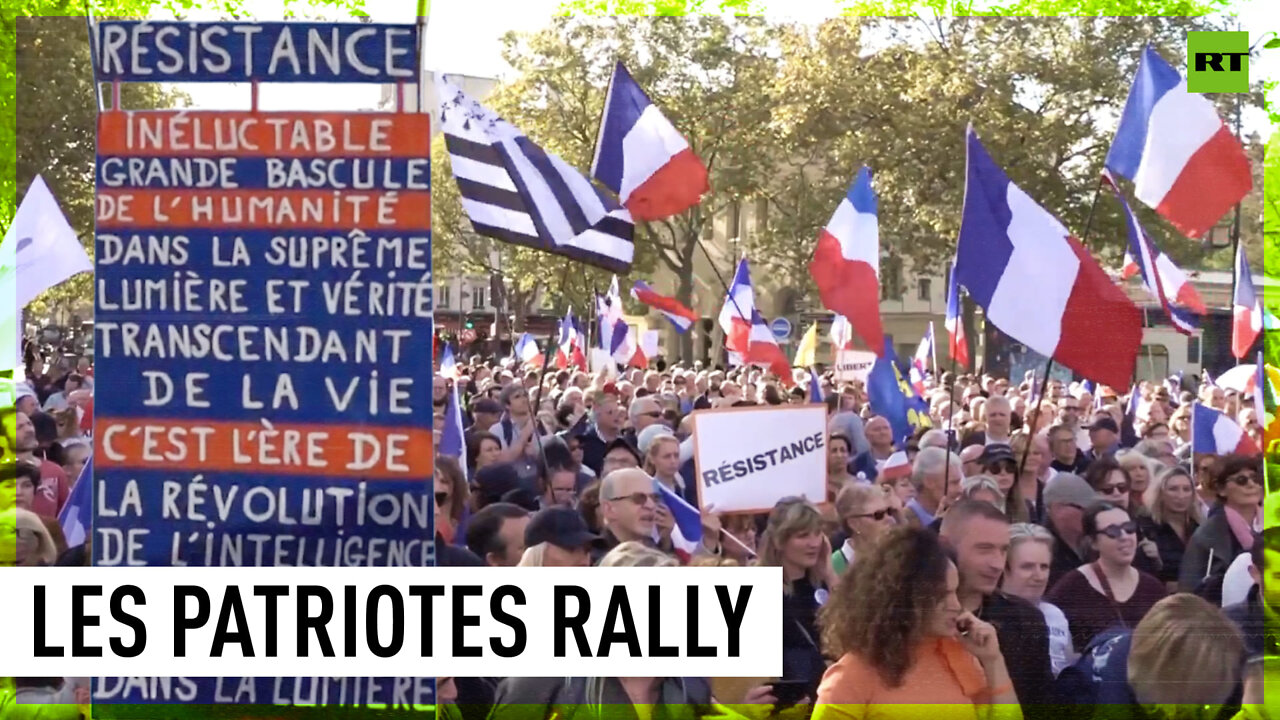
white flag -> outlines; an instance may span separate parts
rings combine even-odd
[[[0,252],[0,286],[16,283],[17,308],[23,308],[44,291],[81,272],[93,272],[94,266],[42,177],[37,176],[32,182],[16,213],[13,223],[5,234]]]

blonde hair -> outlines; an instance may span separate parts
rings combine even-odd
[[[678,567],[679,563],[676,559],[662,552],[637,541],[628,541],[619,544],[607,553],[599,563],[599,567]]]
[[[1145,705],[1158,705],[1174,718],[1189,716],[1202,705],[1219,705],[1226,701],[1240,681],[1245,645],[1237,627],[1219,608],[1192,594],[1178,593],[1158,601],[1134,629],[1128,664],[1128,681],[1138,701]]]
[[[1201,515],[1199,503],[1194,501],[1194,495],[1197,485],[1193,476],[1180,466],[1171,466],[1153,477],[1144,493],[1143,502],[1157,526],[1167,522],[1167,510],[1165,506],[1163,494],[1165,485],[1171,480],[1179,476],[1187,478],[1191,485],[1193,499],[1187,511],[1188,521],[1198,524],[1202,523],[1204,519]]]
[[[1051,532],[1044,527],[1037,524],[1021,522],[1010,525],[1010,543],[1007,555],[1007,563],[1011,563],[1014,552],[1020,545],[1029,542],[1037,542],[1046,546],[1052,554],[1054,547],[1055,541]]]
[[[518,567],[543,567],[547,543],[543,542],[526,548],[520,560],[517,564]]]
[[[804,532],[823,532],[823,519],[821,513],[815,506],[802,498],[789,498],[778,502],[769,515],[767,526],[761,538],[758,565],[768,567],[782,567],[782,546],[795,536]],[[821,583],[821,574],[818,564],[806,572],[806,579],[817,588]],[[792,592],[792,583],[784,579],[784,596],[790,596]],[[819,558],[819,563],[826,562],[826,558]]]
[[[968,499],[974,499],[973,495],[983,490],[991,491],[996,497],[1001,510],[1006,511],[1007,498],[1005,494],[999,487],[998,481],[989,475],[982,474],[962,478],[961,482],[962,496]]]
[[[38,514],[23,509],[15,508],[16,513],[15,520],[15,540],[17,531],[26,530],[33,532],[37,536],[38,543],[36,561],[44,565],[51,565],[57,560],[57,551],[56,546],[48,530]],[[20,563],[27,558],[15,558]]]
[[[835,497],[835,508],[842,523],[850,515],[864,508],[873,500],[877,498],[884,498],[884,491],[877,485],[852,482],[846,482]]]
[[[1129,470],[1131,466],[1138,465],[1145,467],[1149,477],[1154,477],[1157,471],[1156,464],[1153,460],[1135,449],[1121,450],[1116,455],[1116,459],[1119,465],[1126,470]]]

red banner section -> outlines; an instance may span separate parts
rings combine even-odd
[[[400,427],[394,428],[367,425],[295,424],[280,426],[249,422],[193,421],[162,418],[97,418],[95,464],[101,468],[120,468],[259,473],[374,479],[422,481],[433,473],[433,446],[431,430]]]
[[[98,154],[104,156],[190,156],[235,157],[271,156],[288,158],[419,157],[430,157],[430,118],[426,114],[261,112],[175,111],[102,112],[98,124]]]
[[[97,225],[99,229],[178,227],[189,229],[314,229],[357,228],[368,231],[380,229],[419,230],[431,227],[430,191],[342,192],[327,190],[201,190],[99,189],[97,193]]]

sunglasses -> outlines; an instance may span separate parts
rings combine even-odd
[[[1119,540],[1125,535],[1137,535],[1138,531],[1138,526],[1137,522],[1132,520],[1121,524],[1113,525],[1100,529],[1099,532],[1114,540]]]
[[[437,506],[443,506],[447,504],[450,497],[450,493],[446,491],[447,492],[435,492],[435,502]]]
[[[1120,484],[1108,485],[1101,488],[1101,494],[1123,494],[1129,492],[1129,485],[1126,483],[1118,483]]]
[[[876,521],[882,521],[892,512],[888,509],[881,509],[871,513],[849,515],[850,518],[871,518]]]
[[[1255,475],[1249,474],[1240,474],[1229,477],[1227,481],[1241,487],[1244,487],[1252,483],[1253,484],[1261,486],[1261,482]]]
[[[1016,472],[1017,466],[1015,462],[1011,461],[1002,461],[986,465],[986,469],[988,473],[1002,473],[1011,474]]]
[[[616,502],[626,500],[642,507],[651,501],[656,505],[661,504],[661,495],[658,493],[646,493],[639,492],[606,499],[611,502]]]

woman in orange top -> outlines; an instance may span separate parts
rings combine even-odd
[[[819,616],[826,655],[839,658],[825,673],[820,687],[813,720],[872,720],[927,717],[931,720],[980,720],[1021,718],[1021,711],[993,627],[963,610],[957,597],[958,573],[935,534],[925,529],[905,527],[893,529],[842,578]]]

